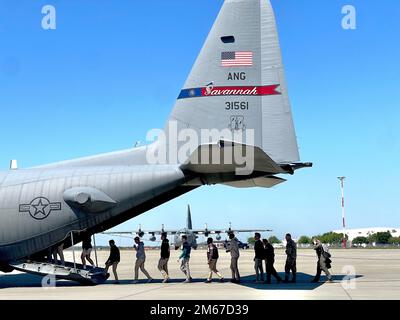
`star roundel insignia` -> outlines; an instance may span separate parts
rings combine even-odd
[[[48,217],[52,211],[57,211],[61,210],[61,203],[51,203],[47,198],[43,197],[38,197],[34,199],[28,204],[21,204],[19,207],[19,212],[29,212],[32,218],[36,219],[37,220],[42,220]]]
[[[31,212],[31,216],[33,214],[34,217],[40,217],[44,218],[48,216],[50,212],[50,207],[49,209],[50,202],[45,198],[38,198],[31,202],[31,209],[35,212]]]

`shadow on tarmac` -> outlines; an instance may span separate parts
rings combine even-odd
[[[296,283],[277,283],[273,276],[271,280],[271,284],[259,283],[255,283],[256,276],[255,275],[243,277],[241,279],[241,283],[236,285],[244,286],[255,289],[262,290],[313,290],[326,283],[328,284],[326,276],[321,276],[319,283],[314,283],[310,282],[314,279],[314,275],[298,272],[297,275]],[[343,275],[332,275],[333,283],[338,283],[347,278]],[[279,273],[279,275],[283,280],[285,276],[284,273]],[[356,275],[351,278],[359,278],[364,277],[361,275]]]
[[[13,288],[27,288],[42,287],[42,282],[44,277],[37,275],[21,273],[22,274],[13,274],[9,275],[7,274],[0,276],[0,289]],[[81,286],[79,283],[72,281],[57,280],[56,287],[68,287]]]
[[[297,283],[283,283],[277,284],[275,279],[272,278],[272,284],[259,283],[255,283],[255,275],[246,276],[241,278],[241,283],[235,285],[261,290],[313,290],[324,284],[327,279],[325,276],[321,276],[321,279],[319,283],[311,283],[311,281],[315,276],[299,272],[297,275]],[[23,274],[15,274],[7,275],[7,274],[0,276],[0,289],[11,288],[26,288],[41,287],[42,283],[43,277],[35,275],[21,273]],[[82,285],[73,281],[61,280],[57,280],[56,285],[58,287],[81,287]],[[333,275],[333,281],[337,283],[345,279],[345,275]],[[132,285],[134,281],[130,279],[128,280],[120,280],[118,285]],[[170,279],[169,284],[183,283],[184,279]],[[204,283],[206,279],[197,278],[192,280],[192,283]],[[147,279],[140,279],[137,284],[141,286],[147,284]],[[152,283],[162,284],[162,279],[154,279]],[[104,284],[112,285],[116,282],[113,280],[107,280]],[[218,279],[213,279],[212,284],[218,285],[220,284]],[[225,283],[229,283],[231,279],[225,279]],[[278,274],[284,279],[284,273]],[[356,275],[355,278],[359,278],[363,275]]]

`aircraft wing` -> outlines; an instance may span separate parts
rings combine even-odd
[[[222,230],[210,230],[200,229],[202,230],[198,229],[200,230],[191,230],[191,232],[195,233],[193,234],[203,235],[207,233],[210,234],[215,234],[224,233],[224,231]]]
[[[120,236],[124,237],[128,237],[133,238],[137,236],[142,235],[142,236],[146,234],[153,235],[160,235],[164,232],[170,235],[174,235],[179,231],[175,230],[163,230],[165,231],[159,230],[142,230],[138,231],[121,231],[109,232],[102,232],[102,234],[109,235]]]
[[[136,233],[126,232],[103,232],[102,234],[108,235],[111,236],[115,236],[125,238],[134,239],[132,238],[136,237]]]
[[[208,230],[202,229],[198,229],[200,230],[192,230],[192,232],[199,235],[210,234],[214,234],[229,233],[233,232],[234,233],[240,233],[259,232],[271,232],[274,230],[264,229],[258,229],[260,230],[254,229],[206,229]]]
[[[228,233],[232,232],[237,233],[243,233],[260,232],[271,232],[274,230],[268,229],[230,229],[232,230],[227,229],[229,230],[224,230],[224,232]]]

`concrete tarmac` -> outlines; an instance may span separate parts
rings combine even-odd
[[[19,299],[24,300],[78,300],[82,299],[133,300],[179,300],[183,299],[232,300],[250,300],[261,299],[265,300],[296,299],[337,299],[341,300],[362,299],[400,299],[400,250],[392,249],[362,249],[332,250],[332,267],[331,271],[334,276],[334,283],[324,283],[325,277],[321,277],[321,282],[317,284],[310,283],[316,271],[316,258],[314,250],[306,249],[299,249],[297,262],[298,274],[298,284],[276,284],[275,280],[270,284],[254,284],[255,274],[253,260],[253,250],[242,250],[239,265],[243,283],[239,284],[230,283],[230,256],[221,250],[217,267],[226,278],[227,282],[221,284],[215,279],[213,284],[204,283],[208,273],[205,250],[192,251],[192,257],[190,262],[192,275],[194,282],[189,284],[183,284],[184,276],[180,270],[177,260],[180,251],[172,251],[169,267],[172,282],[167,284],[160,283],[162,278],[157,268],[159,254],[158,250],[147,251],[146,268],[155,281],[149,284],[145,280],[142,273],[138,284],[133,284],[134,252],[121,250],[121,262],[118,269],[121,284],[114,284],[113,274],[106,283],[98,286],[83,286],[71,281],[57,280],[56,286],[42,287],[42,277],[18,272],[7,274],[0,273],[0,300],[8,300]],[[277,248],[275,267],[282,277],[285,260],[284,250]],[[99,264],[103,266],[108,256],[107,250],[97,251]],[[65,254],[68,261],[72,261],[72,252],[67,250]],[[79,252],[75,255],[79,260]]]

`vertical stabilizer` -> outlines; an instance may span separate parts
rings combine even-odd
[[[284,72],[278,35],[273,9],[269,0],[226,0],[179,95],[169,120],[176,121],[178,131],[189,128],[195,130],[201,137],[200,130],[205,129],[229,130],[236,133],[250,129],[254,130],[254,145],[260,148],[277,163],[291,163],[299,161],[298,149]],[[199,144],[206,144],[211,142],[201,140]]]
[[[187,218],[187,228],[188,230],[192,230],[193,229],[192,225],[192,221],[191,214],[190,205],[188,205]]]

